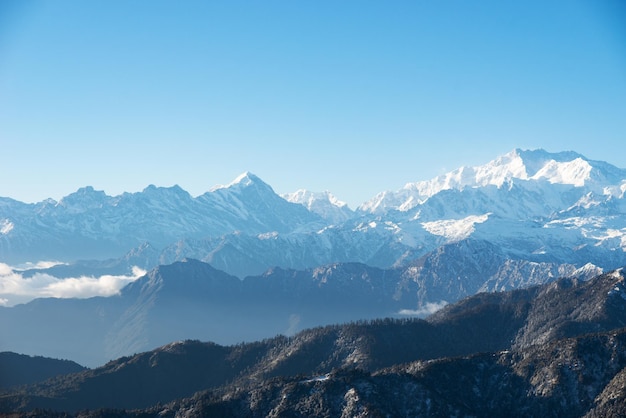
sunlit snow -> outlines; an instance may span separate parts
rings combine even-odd
[[[442,220],[422,223],[423,228],[432,234],[445,237],[451,240],[459,240],[467,238],[473,233],[475,229],[474,225],[477,223],[482,223],[488,220],[490,213],[482,215],[472,215],[465,218],[456,220],[454,219]]]
[[[216,185],[210,190],[211,192],[216,191],[222,189],[227,189],[233,186],[238,185],[247,186],[253,183],[254,174],[247,171],[238,176],[230,183],[226,185]]]
[[[14,228],[14,224],[8,219],[4,219],[1,223],[0,221],[0,234],[6,235],[7,234]]]
[[[332,205],[338,207],[343,207],[348,205],[344,202],[338,199],[331,193],[327,191],[321,192],[312,192],[304,189],[300,189],[295,192],[281,195],[286,200],[293,203],[298,203],[303,205],[309,208],[314,205],[315,202],[322,201],[327,201]]]
[[[260,240],[275,239],[279,236],[278,232],[274,232],[276,231],[272,232],[271,232],[260,234],[257,236]]]
[[[578,187],[584,186],[586,181],[590,179],[590,175],[592,167],[589,163],[581,158],[577,158],[572,161],[566,162],[549,161],[546,165],[533,176],[532,179],[545,179],[551,183],[568,184]]]
[[[540,181],[577,187],[594,187],[594,175],[598,175],[603,170],[595,166],[596,162],[586,160],[580,155],[570,152],[551,154],[542,150],[526,151],[516,149],[482,166],[460,168],[426,181],[408,183],[401,189],[394,192],[388,191],[380,193],[369,201],[360,206],[360,210],[372,213],[381,213],[389,209],[408,211],[424,203],[430,198],[443,191],[453,189],[460,190],[488,186],[502,187],[515,181],[519,182]],[[626,192],[626,185],[622,178],[617,178],[610,176],[602,180],[605,188],[596,191],[608,195],[623,197]],[[610,186],[606,184],[614,181]]]

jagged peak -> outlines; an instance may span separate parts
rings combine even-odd
[[[281,195],[284,199],[290,202],[302,204],[309,207],[316,201],[322,201],[329,202],[333,206],[341,208],[346,207],[347,203],[344,202],[335,197],[332,193],[328,191],[318,192],[314,192],[304,189],[300,189],[294,192]]]
[[[257,176],[249,171],[245,171],[234,179],[234,180],[226,185],[217,185],[212,188],[210,192],[226,189],[242,189],[251,187],[255,186],[260,187],[271,189],[271,186],[270,186]]]
[[[461,188],[465,186],[472,187],[490,185],[500,186],[513,179],[528,180],[547,180],[553,183],[570,184],[579,186],[584,184],[584,181],[590,178],[590,173],[593,167],[598,167],[603,169],[612,167],[610,164],[592,161],[577,152],[567,151],[552,153],[543,149],[527,150],[516,148],[510,152],[500,156],[483,165],[471,167],[462,167],[426,182],[408,183],[405,188],[417,188],[428,192],[427,185],[436,188]]]
[[[100,206],[105,202],[108,197],[104,191],[100,190],[96,190],[91,186],[87,186],[78,189],[78,190],[64,197],[55,204],[59,206],[68,208],[72,207],[75,209],[80,210],[78,207],[82,205],[86,207],[94,207]]]
[[[101,190],[96,190],[91,186],[86,186],[78,189],[74,192],[62,198],[61,201],[77,197],[83,197],[87,196],[94,197],[105,197],[107,196],[105,192]]]
[[[575,186],[575,187],[592,186],[608,187],[613,195],[620,193],[619,185],[626,179],[626,170],[618,168],[606,162],[590,160],[582,155],[573,151],[567,151],[552,153],[543,149],[527,150],[517,148],[482,165],[470,167],[464,166],[426,181],[408,183],[401,189],[395,192],[382,192],[359,207],[360,210],[370,212],[381,212],[391,208],[403,211],[409,210],[422,203],[439,192],[452,189],[461,190],[465,188],[472,188],[490,186],[502,187],[515,181],[536,181]]]
[[[248,186],[256,182],[263,182],[257,176],[252,173],[248,171],[245,171],[245,172],[236,177],[227,187],[231,187],[235,185]]]
[[[151,184],[143,189],[141,193],[147,194],[163,192],[167,193],[168,192],[179,195],[188,195],[190,194],[177,184],[168,187],[158,186],[153,185],[155,184]]]
[[[559,163],[572,161],[578,159],[587,160],[587,158],[577,152],[571,151],[565,151],[553,153],[540,148],[541,149],[528,150],[524,150],[517,148],[506,155],[516,155],[522,160],[530,177],[534,176],[540,169],[544,167],[547,162],[552,161]]]

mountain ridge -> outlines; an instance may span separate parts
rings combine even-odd
[[[429,180],[409,183],[396,192],[387,191],[362,204],[357,210],[376,213],[391,209],[407,211],[424,202],[429,198],[444,190],[453,189],[461,190],[466,187],[478,187],[491,185],[500,187],[515,180],[541,180],[556,184],[573,185],[579,187],[584,186],[586,181],[594,182],[600,180],[608,181],[613,186],[624,186],[626,177],[626,170],[620,169],[605,162],[589,160],[580,154],[570,151],[551,153],[541,149],[535,150],[514,150],[483,165],[472,167],[462,167]],[[592,170],[595,175],[591,176]]]
[[[240,279],[260,275],[272,268],[304,270],[334,263],[362,263],[384,270],[403,268],[424,257],[431,260],[427,271],[437,280],[424,280],[425,275],[415,278],[424,288],[418,305],[406,308],[417,310],[429,303],[451,302],[467,295],[468,290],[506,288],[534,283],[542,276],[532,271],[551,272],[551,277],[568,275],[588,264],[605,271],[626,265],[626,171],[605,163],[589,160],[574,152],[552,153],[543,150],[527,151],[516,149],[481,166],[456,170],[434,180],[436,195],[407,199],[402,193],[395,205],[375,213],[359,210],[351,211],[334,200],[329,193],[299,193],[288,202],[254,174],[246,172],[229,184],[194,198],[177,186],[166,188],[148,186],[141,192],[108,197],[92,188],[84,188],[58,203],[49,201],[31,205],[0,198],[0,261],[11,263],[46,259],[64,261],[69,265],[35,273],[14,270],[11,277],[38,274],[63,275],[132,274],[134,265],[146,270],[190,258],[201,260]],[[472,275],[458,273],[462,263],[472,266]],[[0,297],[8,305],[15,296],[6,291]],[[456,245],[461,262],[451,257]],[[480,264],[480,259],[494,262]]]
[[[359,263],[335,263],[302,270],[273,268],[260,275],[238,278],[200,261],[190,259],[156,267],[123,288],[116,296],[81,299],[64,299],[44,298],[11,307],[0,307],[0,332],[4,337],[0,344],[2,350],[73,359],[88,366],[95,366],[113,358],[147,350],[174,340],[187,339],[209,340],[222,344],[268,338],[277,334],[292,335],[302,329],[342,322],[389,317],[424,316],[446,304],[482,291],[499,291],[532,286],[565,277],[590,278],[599,270],[590,266],[582,270],[567,266],[508,259],[501,253],[495,252],[492,244],[470,242],[446,245],[404,267],[382,269]],[[68,328],[81,337],[68,345]],[[481,252],[481,259],[473,256],[475,250]]]
[[[550,284],[498,293],[477,294],[445,308],[429,319],[382,319],[307,329],[291,337],[280,336],[251,343],[224,346],[196,341],[178,341],[138,354],[117,359],[101,367],[35,384],[0,397],[0,411],[41,408],[72,413],[82,409],[81,416],[99,416],[98,408],[124,408],[126,416],[149,414],[172,417],[185,411],[192,416],[220,415],[225,416],[272,415],[315,416],[368,414],[426,416],[504,414],[517,416],[554,414],[572,416],[614,411],[620,406],[610,401],[626,368],[626,330],[623,326],[626,309],[626,289],[623,270],[616,270],[585,281],[563,279]],[[610,309],[586,309],[599,304]],[[552,327],[556,332],[543,333]]]

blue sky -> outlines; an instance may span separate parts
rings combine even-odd
[[[575,151],[626,168],[626,6],[618,0],[514,1],[201,1],[4,1],[0,5],[0,195],[30,202],[62,197],[87,184],[111,194],[139,191],[149,184],[164,186],[178,184],[195,196],[230,181],[243,171],[254,172],[281,193],[303,188],[315,191],[329,190],[353,208],[382,190],[396,190],[409,181],[426,180],[462,165],[480,165],[515,148]]]

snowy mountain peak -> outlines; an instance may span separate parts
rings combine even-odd
[[[590,163],[579,157],[571,161],[565,162],[559,162],[552,160],[546,163],[532,178],[538,180],[545,179],[551,183],[560,184],[569,184],[578,187],[582,187],[590,178],[592,167]]]
[[[531,180],[545,180],[554,184],[565,184],[577,187],[592,186],[597,188],[606,187],[618,189],[626,177],[626,170],[614,166],[606,162],[591,160],[582,155],[572,151],[549,153],[543,150],[522,151],[521,155]]]
[[[212,192],[219,190],[226,189],[237,189],[246,188],[252,186],[261,186],[265,188],[272,188],[257,176],[250,172],[246,171],[235,178],[233,181],[226,185],[217,185],[210,190]]]
[[[528,176],[532,177],[548,163],[553,162],[561,163],[573,161],[579,158],[585,160],[585,157],[573,151],[566,151],[555,153],[548,152],[542,149],[528,150],[516,149],[505,155],[517,155],[522,160],[524,165],[526,168]]]
[[[408,183],[397,192],[383,192],[361,206],[359,210],[374,213],[381,213],[390,209],[407,211],[423,203],[431,197],[445,190],[495,186],[499,188],[516,180],[531,181],[545,181],[552,184],[570,185],[576,187],[590,186],[597,187],[607,187],[618,190],[619,186],[626,177],[626,170],[620,169],[604,162],[592,161],[577,153],[569,151],[557,153],[550,153],[544,150],[525,150],[516,149],[495,159],[482,166],[460,168],[427,181]]]
[[[66,201],[70,201],[76,199],[86,199],[84,198],[96,199],[105,198],[106,196],[105,192],[100,190],[96,191],[92,186],[87,186],[78,189],[77,191],[70,194],[61,199],[61,202]]]
[[[87,186],[77,190],[77,191],[62,198],[56,205],[60,207],[63,207],[72,212],[81,212],[90,209],[102,207],[106,202],[109,197],[105,193],[104,191],[97,191],[91,186]]]
[[[352,217],[354,213],[345,202],[341,201],[328,191],[320,192],[312,192],[304,189],[300,189],[295,192],[280,195],[289,202],[299,204],[306,207],[310,211],[320,215],[321,217],[334,223],[340,223]]]
[[[591,178],[592,169],[600,170],[610,165],[604,163],[595,165],[592,161],[577,153],[570,151],[555,153],[550,153],[542,149],[534,150],[525,150],[516,149],[495,159],[482,166],[472,167],[463,167],[426,182],[410,183],[404,188],[412,188],[422,191],[424,195],[429,196],[434,192],[450,188],[477,187],[495,185],[499,187],[513,179],[526,180],[545,180],[551,183],[572,185],[580,187]]]
[[[290,202],[294,203],[298,203],[303,205],[309,208],[317,202],[322,201],[327,202],[332,205],[338,207],[344,207],[348,205],[345,202],[341,201],[328,191],[320,192],[312,192],[304,189],[300,189],[295,192],[281,195],[284,199]]]
[[[188,192],[183,189],[177,184],[170,187],[159,187],[151,184],[145,188],[142,193],[147,195],[154,194],[161,194],[159,193],[167,194],[180,195],[185,197],[190,196]]]
[[[248,186],[256,182],[262,181],[256,176],[248,171],[246,171],[238,176],[235,180],[230,183],[228,187],[231,187],[235,185]]]

